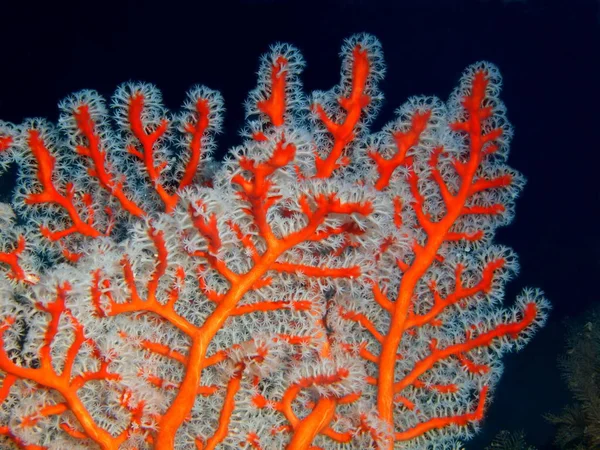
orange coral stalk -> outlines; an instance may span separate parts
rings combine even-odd
[[[154,85],[127,82],[116,91],[109,116],[104,99],[92,91],[79,92],[61,104],[63,113],[56,129],[36,119],[19,126],[0,123],[0,159],[20,165],[13,205],[0,204],[0,288],[4,294],[0,312],[0,405],[5,413],[0,419],[0,443],[39,450],[50,437],[58,448],[212,449],[221,446],[263,449],[393,448],[404,443],[442,447],[473,429],[485,413],[487,399],[498,378],[498,359],[503,352],[522,345],[543,322],[549,306],[539,291],[527,289],[511,310],[501,307],[504,285],[518,266],[511,250],[492,244],[495,228],[510,221],[515,198],[524,178],[505,164],[511,131],[498,95],[501,75],[489,62],[470,66],[447,103],[432,97],[413,97],[398,110],[398,118],[377,134],[368,129],[382,98],[377,85],[384,71],[380,45],[371,35],[357,35],[345,42],[340,84],[329,91],[316,91],[310,100],[301,90],[300,73],[304,63],[295,47],[278,43],[261,62],[258,85],[245,105],[248,119],[243,141],[217,170],[210,159],[223,110],[219,94],[201,86],[191,89],[180,115],[167,112]]]

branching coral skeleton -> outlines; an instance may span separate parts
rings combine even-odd
[[[432,97],[412,97],[398,110],[396,119],[375,134],[368,129],[383,99],[377,86],[384,72],[380,43],[370,35],[356,35],[343,44],[341,84],[328,91],[304,95],[299,76],[305,64],[296,48],[276,44],[261,60],[258,84],[246,103],[248,119],[242,142],[219,166],[210,157],[222,125],[223,102],[219,93],[200,86],[190,91],[181,113],[173,114],[163,106],[159,90],[146,83],[127,83],[118,88],[109,107],[98,93],[84,90],[63,101],[57,126],[36,118],[17,125],[0,122],[0,167],[19,166],[13,203],[0,206],[0,377],[0,436],[4,448],[45,449],[203,449],[456,448],[476,431],[500,377],[502,353],[521,348],[544,321],[549,307],[539,290],[527,289],[510,309],[503,307],[504,285],[519,269],[511,249],[492,244],[495,228],[511,221],[515,199],[525,179],[505,164],[512,131],[499,96],[501,78],[495,66],[482,62],[469,66],[447,103]]]

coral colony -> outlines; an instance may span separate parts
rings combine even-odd
[[[509,223],[524,178],[505,164],[512,131],[499,96],[501,79],[496,66],[481,62],[468,67],[446,104],[435,97],[411,97],[397,112],[397,118],[377,133],[368,129],[383,99],[377,85],[385,71],[379,42],[370,35],[356,35],[343,45],[341,83],[329,91],[304,95],[301,84],[302,57],[294,47],[276,44],[261,60],[258,87],[249,94],[242,145],[232,150],[221,165],[210,158],[222,125],[223,102],[219,93],[200,86],[190,91],[181,113],[173,114],[162,105],[160,92],[151,84],[129,83],[120,86],[109,105],[96,91],[81,91],[61,102],[58,125],[37,118],[18,125],[0,122],[0,163],[19,168],[12,204],[0,204],[0,377],[0,442],[3,448],[44,449],[370,449],[454,449],[476,432],[502,372],[501,354],[522,347],[543,323],[549,307],[539,290],[525,290],[510,309],[503,306],[503,286],[518,270],[515,253],[492,243],[496,227]]]

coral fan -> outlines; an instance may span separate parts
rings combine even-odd
[[[20,168],[14,201],[1,207],[0,261],[7,274],[0,279],[0,368],[2,372],[0,430],[4,444],[25,448],[180,449],[245,448],[453,448],[475,431],[501,373],[500,355],[511,349],[521,348],[544,319],[549,306],[539,291],[527,289],[510,309],[502,306],[504,285],[518,269],[513,251],[492,243],[495,228],[512,220],[514,201],[525,179],[505,164],[512,132],[499,97],[501,81],[497,68],[487,62],[470,65],[447,103],[432,97],[413,97],[397,111],[396,119],[376,134],[368,130],[383,98],[377,86],[385,71],[379,42],[370,35],[357,35],[344,43],[341,84],[326,92],[303,93],[299,76],[305,62],[294,47],[276,44],[261,62],[258,85],[246,103],[248,120],[241,146],[234,149],[220,166],[210,159],[224,111],[220,94],[203,87],[192,88],[180,114],[167,112],[154,85],[126,83],[115,92],[110,113],[104,99],[94,91],[81,91],[63,101],[57,126],[36,118],[19,125],[0,123],[0,164]]]

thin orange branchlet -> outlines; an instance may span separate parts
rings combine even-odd
[[[514,252],[492,243],[496,228],[511,221],[515,199],[525,179],[506,165],[511,128],[499,97],[501,78],[495,66],[484,62],[469,66],[446,104],[434,97],[412,97],[397,112],[397,119],[375,134],[368,129],[383,99],[377,87],[384,72],[380,43],[370,35],[356,35],[344,44],[341,83],[329,91],[304,95],[299,78],[304,63],[296,48],[277,44],[261,61],[258,84],[246,103],[248,120],[241,143],[219,165],[210,158],[222,124],[223,104],[219,93],[203,87],[192,88],[180,114],[172,114],[162,105],[160,92],[151,84],[127,83],[118,88],[110,106],[94,91],[81,91],[61,102],[58,125],[37,118],[18,125],[0,122],[0,168],[19,168],[12,204],[0,204],[0,445],[4,448],[43,449],[332,449],[454,449],[475,433],[502,373],[501,354],[522,347],[544,321],[549,305],[538,290],[526,290],[510,309],[503,306],[504,284],[518,271]]]

